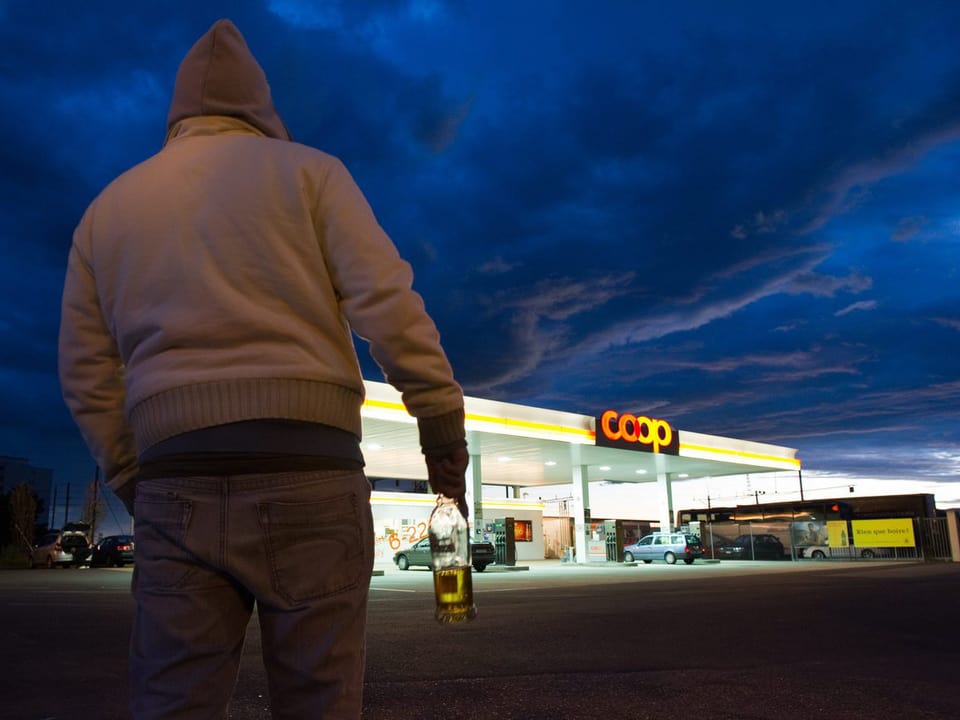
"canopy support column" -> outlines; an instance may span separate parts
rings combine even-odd
[[[588,466],[582,464],[580,445],[571,445],[571,480],[573,488],[574,538],[577,563],[585,563],[589,562],[587,543],[587,525],[590,521],[590,514],[589,481]]]
[[[673,506],[671,478],[665,467],[665,458],[661,455],[657,455],[656,460],[658,495],[659,519],[661,532],[672,532],[674,528],[673,523],[674,510]]]
[[[481,470],[480,455],[470,455],[470,463],[467,467],[467,507],[470,512],[470,525],[475,535],[483,530],[483,480]]]

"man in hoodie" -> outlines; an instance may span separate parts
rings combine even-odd
[[[64,398],[107,481],[135,516],[137,558],[132,585],[137,610],[130,645],[131,706],[136,719],[224,718],[235,685],[246,626],[256,603],[274,718],[358,718],[361,711],[366,613],[374,534],[360,444],[363,384],[351,331],[368,341],[372,355],[417,421],[428,478],[435,492],[462,499],[467,458],[462,394],[420,296],[412,290],[412,271],[376,221],[361,192],[341,162],[322,152],[293,142],[273,103],[264,73],[233,23],[222,19],[195,43],[178,69],[163,150],[115,179],[90,205],[74,233],[63,294],[59,355]]]

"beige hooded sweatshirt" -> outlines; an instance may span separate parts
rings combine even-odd
[[[59,345],[59,369],[64,398],[109,486],[118,491],[138,473],[137,456],[156,443],[192,430],[244,420],[283,419],[316,422],[361,435],[360,407],[365,393],[350,331],[366,340],[387,381],[401,392],[408,411],[418,420],[423,451],[440,453],[464,444],[463,397],[420,296],[412,290],[412,272],[376,220],[357,185],[339,159],[293,142],[274,106],[266,78],[235,25],[221,19],[187,53],[177,74],[164,149],[113,181],[89,206],[74,234],[64,286]]]

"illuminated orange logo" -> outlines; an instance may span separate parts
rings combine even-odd
[[[663,420],[625,413],[621,414],[613,410],[607,410],[597,420],[596,444],[600,446],[625,448],[655,453],[678,454],[679,446],[678,437],[669,423]]]

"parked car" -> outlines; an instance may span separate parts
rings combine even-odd
[[[488,541],[471,542],[471,557],[473,568],[478,572],[483,572],[488,565],[495,564],[496,560],[496,550],[494,544]]]
[[[739,535],[733,542],[722,544],[718,549],[720,558],[724,559],[759,560],[763,559],[772,560],[784,560],[787,555],[783,544],[779,538],[770,534]]]
[[[648,564],[656,560],[672,564],[676,563],[679,558],[686,564],[692,564],[696,558],[702,557],[702,545],[699,536],[682,533],[655,533],[646,536],[633,544],[627,545],[624,549],[624,562],[632,562],[636,559]]]
[[[894,553],[891,548],[880,548],[851,546],[832,548],[826,545],[798,548],[798,557],[819,560],[829,558],[851,558],[858,557],[867,559],[879,557],[892,557]]]
[[[397,551],[392,559],[400,570],[406,570],[413,566],[422,566],[431,567],[431,557],[429,537],[425,537],[409,547]],[[471,542],[471,562],[474,569],[478,572],[483,572],[488,565],[495,563],[496,552],[493,543],[486,541]]]
[[[49,568],[69,563],[73,558],[67,555],[62,549],[59,543],[60,533],[58,529],[43,536],[33,548],[31,559],[31,567],[34,568],[43,565]]]
[[[91,567],[100,565],[117,567],[121,567],[134,562],[134,537],[130,535],[114,535],[104,537],[92,549],[88,562]]]
[[[81,522],[66,523],[61,530],[50,530],[34,547],[31,559],[31,567],[44,566],[48,568],[56,567],[81,566],[90,554],[90,545],[88,534],[91,525]]]

